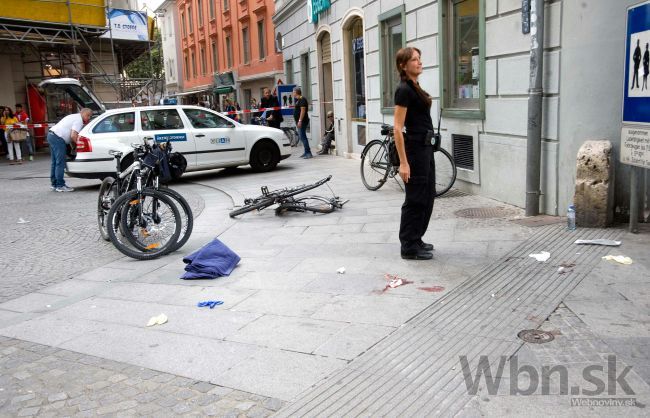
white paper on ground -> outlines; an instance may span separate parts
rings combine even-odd
[[[337,271],[338,274],[344,274],[346,270],[345,267],[340,267]]]
[[[161,313],[160,315],[152,317],[149,321],[146,326],[149,327],[156,325],[161,325],[167,322],[168,318],[167,317],[164,313]]]
[[[547,261],[550,257],[550,253],[545,251],[543,251],[538,254],[531,254],[528,256],[534,258],[538,261],[542,261],[541,262]]]
[[[614,261],[621,264],[629,265],[633,263],[633,260],[629,257],[628,257],[621,255],[616,256],[610,255],[608,255],[601,258],[604,260],[610,261]]]

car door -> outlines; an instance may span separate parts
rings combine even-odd
[[[180,116],[177,108],[154,108],[140,110],[140,119],[142,140],[153,139],[160,143],[170,142],[172,146],[173,151],[183,154],[187,161],[188,167],[196,167],[196,148],[194,138],[188,133],[189,128],[183,121]]]
[[[207,109],[195,107],[184,107],[183,111],[187,117],[191,125],[191,134],[193,135],[197,150],[197,166],[222,166],[234,163],[240,163],[245,161],[246,149],[246,141],[244,133],[229,119]]]

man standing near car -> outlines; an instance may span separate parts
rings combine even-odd
[[[263,92],[263,96],[260,102],[260,108],[279,108],[274,110],[267,110],[265,114],[269,115],[267,118],[267,123],[269,127],[280,128],[281,123],[283,122],[283,118],[281,110],[279,109],[280,105],[277,97],[271,94],[271,90],[268,88],[264,88]]]
[[[295,101],[294,108],[294,118],[299,135],[300,140],[302,141],[304,148],[304,153],[300,158],[308,159],[312,158],[312,154],[310,148],[308,139],[306,135],[306,131],[309,125],[308,104],[307,100],[302,95],[301,87],[294,87],[293,92],[293,96]]]
[[[65,117],[50,129],[48,133],[47,140],[50,148],[51,158],[51,190],[59,192],[72,192],[74,189],[66,185],[64,179],[64,175],[67,144],[76,144],[79,133],[85,124],[89,122],[92,115],[92,110],[88,108],[84,108],[78,113],[69,115]]]

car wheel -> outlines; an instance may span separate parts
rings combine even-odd
[[[256,143],[251,152],[250,164],[253,169],[258,172],[265,172],[273,170],[277,165],[279,161],[279,151],[276,144],[266,141]]]

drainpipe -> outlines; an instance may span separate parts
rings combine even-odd
[[[541,135],[542,125],[543,79],[544,9],[544,0],[531,0],[531,26],[530,73],[528,109],[526,174],[526,197],[525,216],[535,216],[539,214],[541,163]]]

